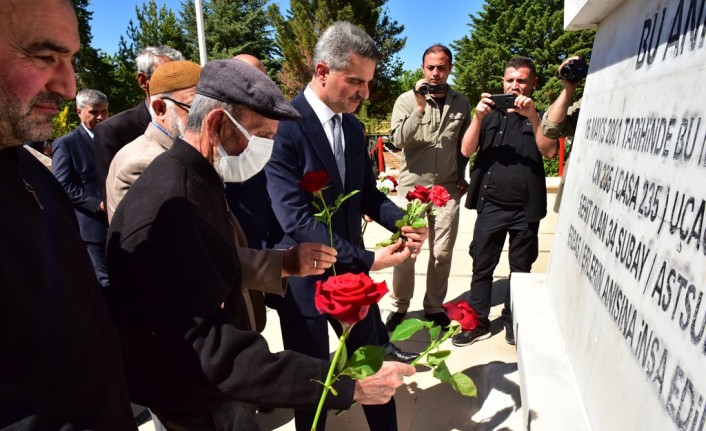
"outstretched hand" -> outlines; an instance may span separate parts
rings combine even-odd
[[[405,244],[402,238],[398,238],[395,243],[385,247],[381,247],[375,250],[375,258],[373,264],[370,269],[372,271],[380,270],[397,265],[411,256],[409,248],[405,247]]]
[[[406,239],[406,247],[410,250],[411,256],[409,257],[416,258],[421,250],[422,245],[428,236],[428,227],[414,228],[410,226],[403,226],[401,229],[403,235]]]
[[[282,272],[282,277],[291,276],[298,276],[321,275],[336,262],[337,251],[333,248],[319,243],[303,242],[287,250],[285,253]]]
[[[403,384],[404,376],[413,376],[416,372],[416,368],[410,365],[398,362],[383,362],[383,365],[377,373],[362,380],[356,381],[355,385],[354,400],[364,405],[379,404],[386,404],[394,394],[397,387]]]

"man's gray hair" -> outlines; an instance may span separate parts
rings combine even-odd
[[[136,58],[137,69],[138,73],[143,73],[147,78],[151,77],[155,69],[154,64],[157,57],[169,57],[172,61],[185,60],[185,57],[177,50],[167,46],[163,46],[155,47],[151,46],[145,48]]]
[[[313,67],[315,71],[316,63],[323,63],[328,65],[331,70],[337,71],[345,69],[349,66],[352,55],[356,55],[373,60],[376,64],[380,61],[381,55],[372,38],[364,31],[355,25],[349,22],[337,21],[328,28],[324,32],[319,39],[314,49],[313,56]]]
[[[108,100],[107,96],[103,93],[97,90],[91,89],[86,89],[79,92],[76,96],[76,104],[77,108],[82,109],[84,106],[89,105],[94,106],[99,105],[108,104]]]
[[[196,94],[192,102],[186,125],[186,129],[195,133],[200,133],[204,118],[212,111],[222,109],[228,111],[236,120],[240,120],[240,112],[239,105],[234,105],[205,96],[200,94]]]

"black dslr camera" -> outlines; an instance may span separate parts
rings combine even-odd
[[[445,84],[433,85],[426,83],[422,83],[417,91],[420,95],[435,94],[446,93],[447,87]]]
[[[559,72],[559,78],[569,81],[579,81],[587,76],[588,70],[588,65],[583,58],[577,58],[579,59],[570,60],[563,66],[561,68]]]

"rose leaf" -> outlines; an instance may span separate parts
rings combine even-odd
[[[425,322],[415,318],[410,318],[412,319],[407,319],[400,323],[390,336],[390,342],[399,341],[403,341],[408,339],[421,329],[426,328],[430,328],[433,324],[433,322]]]
[[[477,396],[477,388],[473,381],[468,376],[461,372],[453,374],[451,378],[451,384],[454,389],[459,393],[464,396],[473,397]]]

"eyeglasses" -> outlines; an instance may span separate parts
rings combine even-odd
[[[192,106],[188,104],[183,102],[178,101],[167,96],[164,96],[160,98],[163,100],[168,100],[185,110],[188,111],[189,111],[191,107]]]

